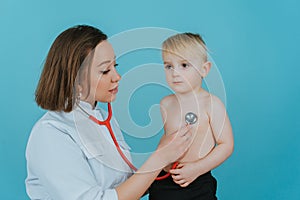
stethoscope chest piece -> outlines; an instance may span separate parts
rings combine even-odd
[[[197,122],[198,118],[196,114],[192,112],[188,112],[185,116],[185,122],[190,125],[195,124]]]

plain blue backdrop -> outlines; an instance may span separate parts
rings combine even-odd
[[[26,174],[26,163],[24,155],[27,140],[31,129],[36,120],[45,112],[34,103],[34,93],[46,54],[55,37],[66,28],[78,24],[91,24],[101,29],[110,36],[133,28],[150,27],[164,27],[182,32],[189,31],[203,34],[222,75],[227,95],[226,104],[233,128],[235,140],[235,150],[232,156],[221,166],[213,171],[219,182],[218,197],[223,200],[284,199],[300,199],[300,150],[299,146],[300,134],[300,105],[299,57],[300,35],[300,4],[298,0],[248,1],[233,0],[197,1],[111,1],[89,0],[85,1],[43,0],[0,0],[0,23],[1,89],[1,108],[0,121],[1,125],[0,146],[0,199],[13,200],[28,200],[25,190],[24,181]],[[127,137],[130,145],[134,149],[140,148],[141,144]],[[158,101],[160,97],[149,88],[152,97]],[[147,114],[140,112],[136,118],[142,118]],[[144,103],[140,103],[141,110],[149,108],[143,108]],[[137,93],[136,98],[142,96]]]

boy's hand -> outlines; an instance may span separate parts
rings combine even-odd
[[[199,167],[197,166],[198,165],[199,161],[198,161],[194,162],[184,163],[179,163],[179,164],[176,169],[172,169],[169,171],[171,174],[174,182],[182,187],[186,187],[191,183],[200,175],[199,172]],[[196,166],[196,162],[197,162],[197,164]]]

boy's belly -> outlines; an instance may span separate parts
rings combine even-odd
[[[198,160],[206,156],[215,146],[215,142],[211,128],[208,126],[209,127],[199,128],[194,134],[193,132],[193,137],[192,142],[187,152],[179,161],[180,162],[190,162]]]

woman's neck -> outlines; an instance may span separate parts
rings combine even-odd
[[[84,99],[85,100],[81,99],[80,101],[82,101],[86,103],[90,104],[92,109],[96,109],[95,108],[97,104],[97,101],[95,101]]]

